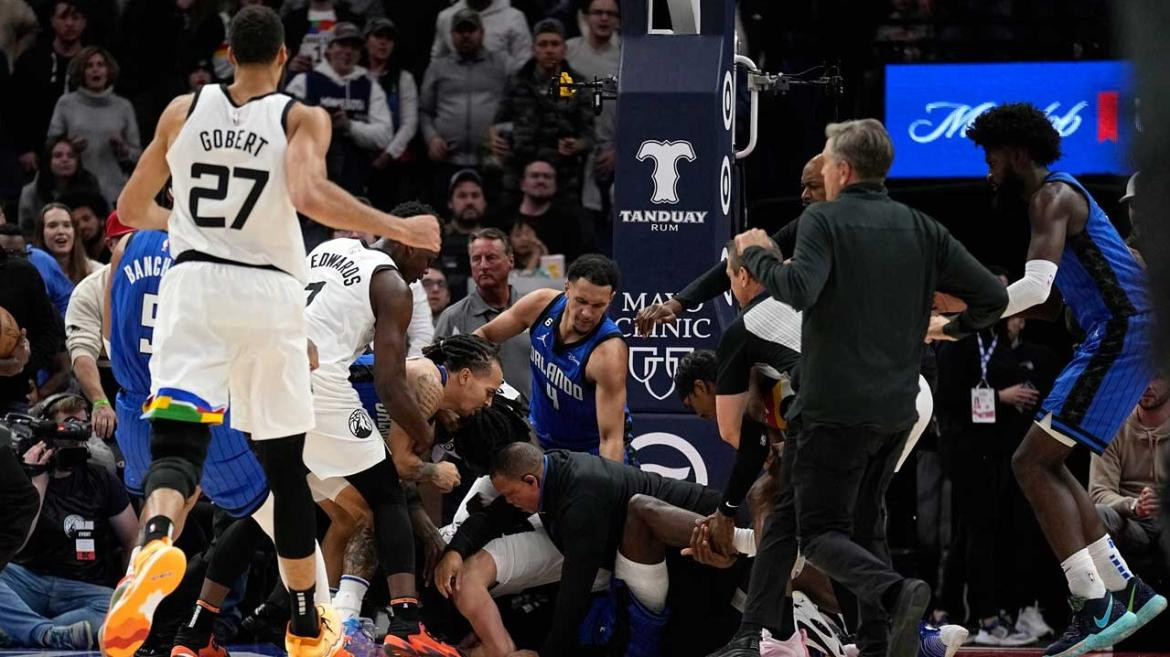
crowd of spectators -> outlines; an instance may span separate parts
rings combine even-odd
[[[588,80],[618,73],[620,6],[618,0],[516,1],[265,0],[282,13],[290,58],[283,91],[332,115],[334,135],[326,161],[330,178],[382,209],[418,197],[446,210],[442,254],[416,287],[412,353],[435,337],[471,333],[537,287],[561,287],[567,266],[583,254],[607,250],[614,165],[614,103],[595,115],[586,98],[558,99],[549,84],[563,75]],[[101,440],[112,438],[110,402],[116,391],[100,341],[101,284],[110,255],[106,219],[166,103],[175,95],[231,80],[224,29],[235,10],[255,0],[0,0],[0,148],[0,302],[28,332],[27,341],[0,363],[0,411],[23,411],[40,402],[46,418],[83,415]],[[1031,340],[1023,319],[1015,319],[937,350],[936,430],[938,459],[919,462],[918,483],[936,497],[950,491],[949,532],[938,580],[935,619],[977,626],[976,642],[996,646],[1031,644],[1049,629],[1036,603],[1045,593],[1021,576],[1048,554],[1010,470],[1010,457],[1063,361],[1059,351]],[[83,467],[50,469],[34,480],[46,502],[28,549],[0,573],[0,638],[11,643],[65,648],[91,646],[96,628],[134,538],[132,502],[115,476],[92,460]],[[1102,518],[1135,569],[1165,587],[1165,563],[1156,556],[1162,532],[1157,501],[1170,451],[1170,389],[1164,377],[1154,381],[1110,450],[1091,460],[1091,490]],[[872,23],[872,56],[885,62],[963,59],[968,45],[1017,39],[1021,29],[1053,15],[1076,27],[1097,17],[1092,2],[1046,3],[896,0]],[[525,395],[530,391],[527,333],[505,342],[500,353],[506,382]],[[969,390],[986,384],[997,392],[995,422],[972,422]],[[1106,38],[1072,29],[1068,56],[1098,56],[1107,50]],[[307,247],[334,236],[328,229],[302,219]],[[59,607],[47,590],[70,591],[68,608]],[[1036,43],[1069,36],[1035,28]],[[29,464],[44,463],[45,453],[34,449],[23,455]],[[743,1],[749,35],[757,14]],[[915,510],[894,505],[891,514],[910,517]],[[1140,251],[1140,234],[1135,225],[1130,245]],[[68,402],[44,406],[60,392]],[[1123,202],[1136,200],[1133,182]]]

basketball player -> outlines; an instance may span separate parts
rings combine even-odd
[[[1051,657],[1070,657],[1109,647],[1137,630],[1166,608],[1167,601],[1132,574],[1101,522],[1088,493],[1065,466],[1065,459],[1078,443],[1099,454],[1111,442],[1153,376],[1150,346],[1152,317],[1144,272],[1099,205],[1082,185],[1068,173],[1048,170],[1050,164],[1060,158],[1060,136],[1042,110],[1023,103],[998,106],[979,116],[966,134],[985,151],[989,182],[1000,200],[1022,200],[1027,204],[1031,235],[1024,277],[1008,287],[1009,301],[1004,318],[1032,310],[1028,315],[1046,317],[1064,301],[1086,336],[1035,416],[1036,421],[1013,456],[1013,468],[1050,545],[1062,563],[1073,599],[1074,612],[1068,630],[1044,652]]]
[[[628,350],[617,325],[606,315],[620,278],[616,263],[601,255],[592,254],[580,257],[569,267],[564,291],[541,289],[528,294],[475,333],[499,344],[525,330],[530,329],[532,378],[530,397],[530,421],[542,448],[589,452],[620,462],[625,461],[628,417],[625,386]]]
[[[341,630],[327,601],[315,605],[314,515],[301,457],[305,432],[313,425],[302,294],[306,276],[303,244],[296,215],[299,211],[328,226],[373,233],[436,252],[439,248],[437,220],[430,216],[401,221],[367,207],[326,179],[324,158],[330,139],[330,119],[323,110],[305,107],[276,91],[287,58],[280,19],[272,10],[260,6],[241,9],[229,29],[229,57],[237,72],[232,86],[209,85],[173,101],[160,117],[155,138],[144,152],[117,203],[121,220],[131,227],[169,230],[174,264],[160,287],[151,369],[152,395],[143,410],[152,423],[151,452],[154,458],[144,480],[144,530],[139,549],[113,598],[103,633],[103,646],[112,657],[130,657],[147,633],[156,602],[177,587],[186,559],[172,544],[195,494],[209,440],[208,425],[221,424],[231,390],[233,427],[250,434],[275,498],[275,541],[283,578],[290,591],[291,620],[284,643],[291,656],[330,656],[342,648]],[[169,178],[172,182],[174,212],[163,209],[154,199]]]

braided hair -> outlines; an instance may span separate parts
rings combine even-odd
[[[528,442],[530,438],[530,428],[526,420],[528,410],[522,401],[509,399],[501,394],[496,394],[491,405],[477,412],[460,423],[457,429],[450,431],[437,424],[437,443],[451,443],[454,452],[460,456],[475,475],[480,476],[487,474],[491,463],[497,453],[504,447],[514,442]]]
[[[499,346],[481,337],[469,334],[463,334],[439,339],[422,349],[422,354],[436,364],[445,367],[452,372],[466,368],[476,372],[488,371],[494,362],[498,361]]]

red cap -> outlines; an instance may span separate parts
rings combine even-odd
[[[134,232],[134,229],[125,225],[119,220],[117,211],[115,210],[108,216],[106,228],[106,237],[111,239]]]

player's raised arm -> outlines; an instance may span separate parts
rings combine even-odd
[[[539,289],[526,295],[494,319],[475,331],[474,334],[497,344],[501,343],[519,334],[532,325],[548,305],[561,291],[553,289]]]
[[[324,110],[295,103],[288,113],[288,147],[286,153],[286,165],[288,192],[294,206],[298,211],[331,228],[362,232],[384,237],[406,245],[431,251],[438,252],[441,246],[438,220],[430,214],[407,218],[397,218],[366,205],[327,178],[325,159],[331,138],[331,125],[329,117]]]
[[[170,211],[159,205],[155,200],[159,192],[163,189],[171,175],[166,157],[170,145],[181,129],[191,105],[193,93],[174,98],[164,111],[157,124],[155,136],[140,157],[131,176],[117,199],[118,219],[125,225],[139,229],[166,230]]]

